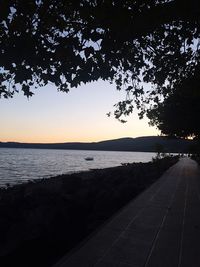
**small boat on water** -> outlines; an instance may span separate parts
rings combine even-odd
[[[86,157],[85,160],[88,161],[93,161],[95,159],[92,157]]]

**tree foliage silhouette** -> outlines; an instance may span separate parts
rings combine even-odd
[[[150,120],[152,125],[156,125],[160,129],[163,134],[171,136],[180,137],[194,137],[198,139],[200,138],[200,122],[199,118],[200,110],[200,92],[199,88],[200,82],[200,78],[197,74],[197,76],[193,76],[184,81],[182,85],[169,94],[163,102],[155,104],[151,109],[147,111],[147,115]]]
[[[123,115],[128,115],[132,112],[134,103],[140,110],[140,117],[144,114],[146,108],[144,104],[152,101],[158,102],[160,94],[165,98],[186,79],[194,75],[199,70],[200,57],[199,48],[200,26],[200,9],[198,0],[125,0],[121,1],[117,0],[64,0],[8,0],[1,1],[0,16],[0,52],[1,56],[0,67],[0,96],[8,98],[21,89],[27,97],[32,96],[34,87],[43,86],[50,82],[56,85],[58,90],[67,92],[71,88],[76,87],[81,84],[102,79],[116,84],[118,90],[124,89],[127,93],[127,98],[116,105],[115,117],[119,119]],[[151,83],[152,87],[148,92],[144,92],[143,82]]]

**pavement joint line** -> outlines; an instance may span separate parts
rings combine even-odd
[[[119,260],[121,261],[117,261],[117,264],[123,264],[131,267],[135,267],[131,264],[126,262]],[[112,263],[116,263],[116,261],[109,261]]]
[[[145,208],[144,206],[134,217],[132,221],[131,219],[131,221],[127,226],[116,239],[111,246],[102,256],[98,261],[97,259],[97,261],[94,266],[95,266],[102,261],[102,260],[109,252],[114,246],[123,235],[124,233],[132,222],[140,215]]]
[[[147,267],[152,254],[158,239],[160,233],[163,228],[163,226],[165,222],[170,209],[172,206],[173,202],[175,198],[176,193],[178,188],[178,186],[180,183],[180,176],[179,179],[177,183],[176,184],[176,188],[173,194],[170,204],[166,210],[166,212],[161,223],[156,235],[155,236],[154,240],[152,242],[152,246],[148,255],[146,261],[144,265],[144,267]]]
[[[141,213],[145,210],[146,206],[144,206],[133,218],[126,227],[121,233],[118,237],[113,243],[109,249],[107,250],[106,251],[102,256],[102,258],[101,256],[94,265],[94,267],[98,265],[109,252],[114,246],[123,235],[124,233],[134,221],[137,217],[138,218]],[[149,201],[151,202],[159,192],[165,185],[165,183],[163,184],[161,184],[158,189],[153,195],[150,199]],[[169,211],[169,207],[167,210]]]
[[[182,226],[181,236],[180,247],[179,256],[178,267],[182,266],[181,265],[182,256],[183,248],[183,244],[184,232],[185,222],[186,212],[186,208],[188,196],[188,178],[187,181],[185,193],[184,209],[183,219]]]

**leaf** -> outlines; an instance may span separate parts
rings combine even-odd
[[[28,85],[23,84],[22,86],[22,90],[24,93],[24,95],[28,97],[28,98],[32,96],[33,95],[35,94],[30,91],[30,86]]]
[[[94,53],[94,48],[90,46],[91,47],[87,47],[84,49],[85,57],[87,58],[92,54]]]

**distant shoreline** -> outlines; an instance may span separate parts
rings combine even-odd
[[[146,137],[130,138],[122,138],[97,142],[86,143],[80,142],[56,143],[30,143],[8,142],[0,142],[0,148],[14,148],[49,149],[73,150],[108,151],[122,151],[129,152],[127,151],[134,152],[156,152],[156,145],[158,144],[162,146],[164,152],[169,153],[185,153],[189,152],[191,146],[195,144],[195,141],[189,140],[179,139],[157,136],[144,136]]]
[[[74,151],[78,150],[83,151],[89,151],[93,152],[91,151],[108,152],[137,152],[152,153],[156,153],[156,151],[148,151],[132,150],[113,150],[115,149],[111,150],[97,149],[82,149],[76,148],[78,149],[74,148],[56,148],[40,147],[20,147],[22,146],[17,147],[13,147],[7,146],[9,147],[0,146],[0,150],[1,148],[12,149],[33,149],[38,150],[36,149],[49,150],[65,150]],[[182,153],[180,152],[166,152],[169,153]]]

